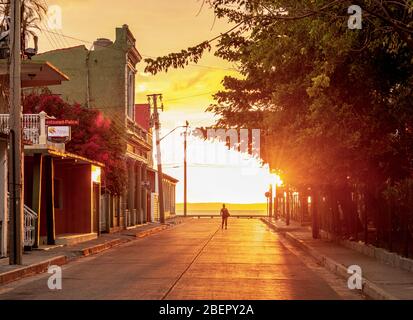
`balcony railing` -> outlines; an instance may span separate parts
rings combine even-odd
[[[25,205],[24,208],[24,246],[27,247],[31,247],[35,244],[36,228],[37,221],[38,217],[38,214],[31,209],[29,207]]]
[[[46,131],[46,118],[49,118],[46,113],[43,112],[39,114],[24,114],[22,119],[23,139],[26,144],[35,145],[43,145],[47,144]],[[10,129],[9,122],[9,114],[0,114],[0,132],[5,134],[9,134]]]
[[[152,135],[138,126],[136,123],[128,119],[128,130],[130,131],[142,140],[149,144],[153,143],[152,142]]]
[[[35,243],[36,231],[36,227],[38,219],[38,214],[34,211],[28,206],[24,204],[24,247],[33,247]],[[7,207],[5,219],[4,221],[0,221],[0,228],[6,228],[9,226],[10,220],[8,215],[10,208],[10,195],[8,192],[7,201]]]

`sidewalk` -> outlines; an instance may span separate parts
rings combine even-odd
[[[303,227],[296,223],[292,222],[290,226],[286,226],[285,222],[272,220],[265,218],[263,221],[276,231],[282,233],[289,240],[300,247],[312,256],[322,265],[334,273],[346,279],[350,277],[347,268],[352,265],[357,265],[361,267],[363,280],[363,293],[370,298],[374,299],[395,300],[409,300],[413,299],[413,273],[381,262],[374,258],[343,246],[333,241],[329,240],[313,239],[311,231],[308,227]]]
[[[43,247],[38,250],[24,253],[23,260],[24,266],[9,266],[9,258],[0,259],[0,285],[2,285],[27,277],[37,274],[47,272],[49,265],[63,265],[81,257],[84,257],[99,253],[122,244],[128,242],[149,236],[156,233],[183,222],[183,218],[176,217],[171,219],[167,220],[166,224],[162,225],[158,223],[149,223],[115,233],[109,234],[103,234],[96,239],[71,246],[65,246]]]

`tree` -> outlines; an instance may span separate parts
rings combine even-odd
[[[392,177],[407,175],[408,171],[386,165],[380,161],[408,163],[409,161],[400,149],[397,155],[390,156],[392,133],[406,134],[406,123],[398,123],[401,116],[407,120],[411,117],[409,108],[403,108],[400,114],[394,114],[396,104],[409,106],[412,56],[409,44],[412,33],[412,8],[407,1],[358,1],[365,12],[363,31],[349,30],[347,26],[349,1],[320,1],[310,4],[306,1],[263,1],[217,0],[210,2],[218,18],[226,18],[237,25],[219,38],[216,55],[239,65],[239,69],[244,78],[226,77],[223,82],[226,90],[216,94],[217,103],[208,109],[221,117],[216,125],[227,127],[254,127],[263,129],[264,157],[272,166],[282,168],[288,165],[289,177],[297,183],[307,181],[317,183],[317,177],[330,183],[357,176],[354,171],[359,171],[361,181],[368,175],[378,175],[384,165]],[[205,42],[196,47],[156,59],[148,59],[147,71],[155,73],[173,67],[184,67],[191,59],[198,60],[203,51],[210,48],[210,42]]]
[[[47,7],[44,1],[40,0],[22,0],[21,5],[22,39],[22,50],[27,49],[27,44],[30,38],[34,38],[36,35],[36,31],[40,30],[39,25],[46,14],[47,10]],[[4,3],[0,4],[0,13],[3,17],[3,19],[7,19],[10,15],[10,5],[9,1]],[[3,20],[2,25],[4,26],[6,21]]]
[[[330,202],[333,209],[339,202],[348,219],[344,229],[354,228],[355,213],[351,193],[362,193],[366,207],[365,225],[372,219],[379,227],[383,214],[383,192],[390,186],[398,185],[412,176],[413,170],[413,107],[413,49],[412,45],[413,25],[413,7],[410,1],[328,1],[228,0],[210,0],[218,18],[226,18],[236,26],[220,36],[215,55],[238,65],[241,77],[225,77],[223,81],[225,89],[215,95],[216,103],[206,109],[219,116],[217,127],[236,128],[258,128],[262,130],[262,157],[271,167],[282,171],[286,182],[296,188],[316,188],[326,195],[329,189],[335,200]],[[183,67],[192,59],[199,59],[204,51],[211,48],[211,42],[206,42],[187,50],[182,54],[173,54],[155,59],[147,59],[147,71],[154,73],[166,70],[171,67]],[[363,30],[348,29],[348,6],[357,3],[363,8]]]
[[[236,36],[248,32],[261,26],[274,26],[282,22],[294,22],[300,20],[315,20],[325,17],[334,23],[340,22],[346,25],[349,17],[348,8],[353,5],[359,5],[363,10],[364,28],[368,36],[372,32],[379,32],[383,35],[391,35],[396,32],[406,45],[413,49],[413,3],[409,0],[358,0],[354,1],[340,0],[324,0],[311,2],[303,0],[296,1],[280,0],[205,0],[214,11],[217,18],[225,18],[231,23],[235,23],[234,27],[217,37],[176,53],[154,59],[149,58],[145,60],[148,64],[145,71],[155,74],[162,71],[166,71],[170,68],[183,68],[191,62],[198,62],[206,50],[211,50],[213,41],[219,40],[218,47],[222,43],[221,39],[226,39],[230,36]]]
[[[105,164],[104,173],[103,186],[109,191],[114,194],[122,194],[125,187],[124,181],[126,180],[126,168],[124,158],[124,152],[121,141],[125,138],[121,132],[117,129],[110,119],[106,118],[100,111],[93,109],[85,108],[78,104],[71,105],[64,101],[58,96],[52,94],[46,90],[39,93],[32,93],[25,96],[23,100],[24,113],[36,114],[45,111],[49,116],[53,116],[58,119],[79,120],[79,126],[72,127],[72,140],[66,144],[66,150],[68,151]]]

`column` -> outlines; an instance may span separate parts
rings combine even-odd
[[[123,208],[122,203],[122,197],[121,195],[117,195],[115,199],[115,208],[117,212],[117,228],[122,227],[121,222],[121,218],[123,214],[122,212]]]
[[[127,216],[127,203],[128,195],[127,190],[125,190],[120,197],[120,211],[121,215],[120,220],[120,226],[124,227],[126,229],[128,225],[127,226],[128,221]],[[123,218],[123,222],[122,220]]]
[[[8,229],[8,217],[7,194],[7,173],[8,175],[7,166],[7,142],[4,140],[0,140],[0,219],[2,223],[0,238],[1,245],[0,250],[0,257],[7,257],[7,249],[8,237],[7,233]]]
[[[47,245],[55,245],[56,236],[55,233],[55,227],[54,194],[54,169],[53,158],[50,156],[45,156],[45,178],[46,186],[45,184],[46,206],[46,214],[47,236]]]
[[[111,224],[111,219],[110,200],[110,195],[106,189],[103,198],[104,203],[103,206],[104,213],[106,221],[105,222],[105,232],[109,233],[110,232]]]
[[[35,241],[34,248],[38,248],[40,242],[40,238],[41,206],[42,182],[42,174],[43,158],[42,154],[34,154],[33,170],[32,201],[32,210],[37,213],[38,217],[37,218],[37,223],[35,227],[36,228],[35,233]]]
[[[46,123],[46,118],[47,114],[43,111],[39,113],[40,121],[40,127],[39,140],[39,144],[42,145],[46,145],[47,143]]]
[[[133,160],[128,162],[128,204],[129,214],[128,221],[126,225],[131,225],[135,224],[135,220],[133,217],[133,213],[135,208],[135,190],[136,186],[135,167],[135,160],[134,162]]]
[[[141,197],[142,191],[142,172],[141,163],[137,161],[136,166],[136,180],[137,182],[136,187],[136,191],[135,195],[136,199],[137,217],[137,222],[138,224],[142,224],[142,195]]]
[[[115,227],[115,223],[114,218],[115,218],[114,207],[114,198],[112,194],[108,193],[109,212],[109,233],[111,228]]]
[[[142,221],[143,223],[147,223],[147,189],[148,188],[144,187],[142,189]],[[144,165],[142,165],[142,178],[143,182],[146,182],[147,180],[147,167],[144,163]]]

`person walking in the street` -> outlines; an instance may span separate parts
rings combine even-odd
[[[227,229],[228,219],[228,218],[230,215],[229,211],[228,210],[225,205],[224,203],[223,206],[220,212],[220,213],[222,217],[222,228],[223,230],[225,225],[225,229]]]

